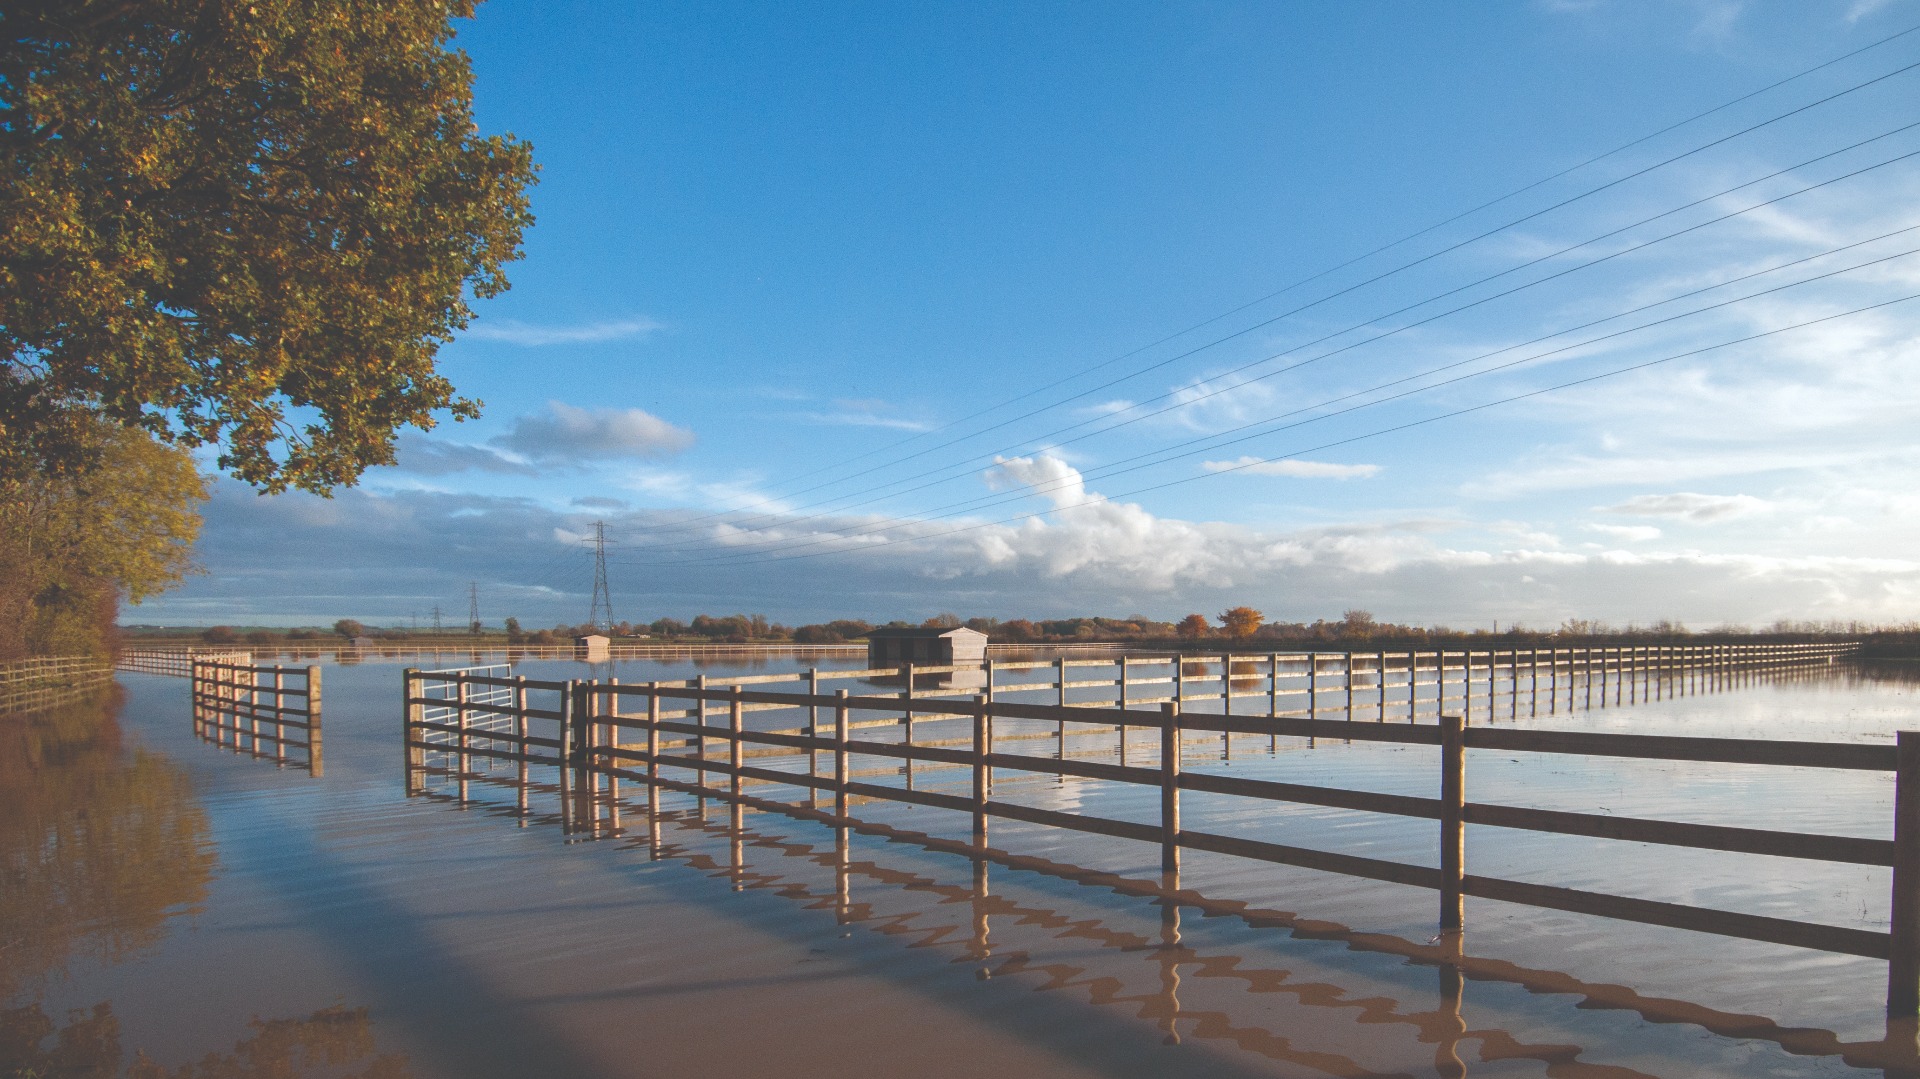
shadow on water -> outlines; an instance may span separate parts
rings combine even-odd
[[[628,803],[630,827],[607,827],[605,819],[573,832],[576,841],[615,841],[656,860],[675,861],[729,883],[731,892],[764,892],[921,949],[942,950],[982,981],[1024,978],[1034,991],[1056,992],[1157,1025],[1168,1044],[1215,1043],[1228,1063],[1241,1053],[1335,1077],[1389,1074],[1339,1051],[1309,1048],[1308,1041],[1365,1046],[1392,1030],[1431,1049],[1433,1075],[1463,1078],[1469,1053],[1484,1063],[1535,1061],[1557,1079],[1627,1079],[1656,1073],[1582,1059],[1580,1044],[1531,1042],[1495,1025],[1468,1025],[1460,1010],[1466,982],[1514,985],[1535,996],[1567,996],[1578,1011],[1627,1012],[1650,1024],[1691,1026],[1724,1039],[1770,1043],[1794,1057],[1825,1057],[1893,1079],[1920,1077],[1913,1023],[1891,1023],[1880,1041],[1847,1041],[1825,1028],[1785,1026],[1766,1016],[1733,1012],[1465,952],[1458,934],[1421,943],[1298,913],[1209,897],[1182,887],[1178,872],[1145,880],[868,821],[774,800],[746,796],[718,821],[697,810],[648,810],[644,799]],[[1235,921],[1253,930],[1282,930],[1294,940],[1323,942],[1433,970],[1434,987],[1395,999],[1374,983],[1338,984],[1321,963],[1308,972],[1263,964],[1274,959],[1198,944],[1183,934],[1183,912]],[[1157,934],[993,892],[994,867],[1010,872],[1001,882],[1046,878],[1093,888],[1158,910]],[[524,786],[557,799],[554,812],[529,811],[518,781],[477,774],[475,786],[514,794],[515,807],[427,790],[420,797],[454,807],[482,806],[519,822],[570,827],[556,784],[529,782]],[[869,836],[955,858],[971,868],[971,884],[850,854],[848,834]],[[1045,932],[1068,947],[1059,958],[1029,947],[995,945],[995,924]],[[812,841],[746,823],[747,815],[832,829],[833,841]],[[1224,1008],[1182,1004],[1181,992],[1202,983],[1216,1004],[1224,987],[1236,994]],[[933,896],[933,909],[887,910],[888,894]],[[1276,996],[1297,1010],[1285,1025],[1259,1022]],[[1128,962],[1150,972],[1155,989],[1129,989]],[[833,871],[831,886],[804,879],[808,868]],[[1095,964],[1067,960],[1091,946],[1103,957]],[[1062,1020],[1088,1023],[1084,1010],[1063,1012]],[[1231,1066],[1210,1068],[1210,1074],[1234,1075]]]
[[[0,812],[0,857],[5,887],[0,889],[0,1051],[0,1075],[9,1079],[126,1076],[130,1079],[328,1075],[348,1079],[407,1079],[405,1058],[376,1052],[366,1009],[328,1008],[299,1019],[251,1020],[247,1038],[175,1071],[159,1066],[136,1047],[128,1061],[118,1017],[108,1000],[68,1012],[63,1021],[47,1014],[42,995],[46,983],[77,962],[121,963],[161,943],[175,918],[194,912],[204,902],[217,866],[206,813],[184,771],[163,755],[125,746],[119,719],[125,691],[113,687],[78,701],[35,712],[0,715],[0,788],[8,793]]]

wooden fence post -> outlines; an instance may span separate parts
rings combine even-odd
[[[1162,846],[1161,861],[1163,871],[1171,872],[1179,870],[1180,799],[1178,782],[1180,773],[1182,740],[1179,724],[1180,708],[1178,702],[1168,702],[1162,705],[1161,746],[1161,814]]]
[[[420,691],[419,685],[420,673],[419,668],[403,668],[404,709],[403,714],[404,778],[404,790],[409,797],[419,793],[422,788],[420,770],[424,765],[424,750],[417,744],[421,736],[416,725],[422,721],[422,706],[417,701]]]
[[[1440,719],[1441,734],[1440,851],[1441,884],[1440,925],[1443,930],[1460,930],[1463,924],[1462,880],[1464,873],[1465,846],[1464,841],[1464,718],[1456,715],[1442,715]]]
[[[1890,1017],[1912,1017],[1920,1014],[1920,731],[1897,731],[1894,837],[1887,1012]]]
[[[306,669],[307,679],[307,689],[309,772],[311,776],[318,778],[324,775],[323,737],[322,732],[322,667],[309,665]]]
[[[1068,697],[1067,683],[1068,679],[1067,658],[1063,655],[1056,662],[1056,666],[1058,681],[1057,706],[1064,709],[1067,705]],[[1065,745],[1065,720],[1059,720],[1056,724],[1056,758],[1062,760],[1066,758]],[[1058,778],[1059,785],[1065,786],[1065,776],[1063,772]]]
[[[988,825],[986,806],[988,795],[987,768],[991,750],[988,731],[988,709],[985,695],[978,695],[973,698],[972,725],[973,755],[973,846],[983,851],[987,843]]]
[[[1231,653],[1221,655],[1222,672],[1221,677],[1221,705],[1223,718],[1230,718],[1232,714],[1231,661]],[[1222,747],[1223,759],[1231,760],[1232,753],[1231,730],[1222,730]]]
[[[848,690],[838,688],[835,692],[835,773],[836,817],[845,818],[848,808],[848,706],[846,702]]]
[[[699,732],[694,736],[695,784],[697,791],[697,809],[701,819],[705,818],[707,782],[707,773],[704,763],[706,759],[706,733],[708,708],[706,699],[702,696],[696,699],[695,722]],[[707,688],[707,675],[701,674],[695,678],[696,688],[704,693]]]
[[[738,806],[742,787],[742,778],[740,771],[743,764],[743,744],[740,736],[743,716],[742,687],[737,684],[730,689],[729,704],[729,739],[730,791],[735,805]]]
[[[516,807],[521,828],[528,824],[530,793],[530,758],[532,750],[528,742],[530,734],[530,723],[527,714],[527,676],[517,675],[511,690],[511,704],[514,720],[514,732],[517,739],[516,766]]]

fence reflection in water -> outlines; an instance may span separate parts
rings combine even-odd
[[[1153,711],[995,700],[999,694],[1098,687],[1101,680],[1073,682],[1066,660],[1017,668],[1054,667],[1052,683],[1004,683],[991,663],[971,700],[953,701],[955,669],[802,673],[744,678],[726,689],[692,683],[536,682],[477,671],[407,672],[409,789],[418,790],[428,773],[451,774],[465,787],[475,758],[516,766],[524,820],[527,765],[552,765],[569,826],[590,833],[621,828],[621,780],[643,783],[655,822],[663,789],[742,805],[764,802],[745,793],[748,786],[800,787],[803,809],[816,811],[827,794],[839,819],[860,799],[903,802],[969,813],[975,849],[986,849],[987,821],[994,816],[1157,843],[1167,869],[1176,869],[1183,847],[1440,890],[1442,928],[1457,929],[1465,895],[1890,960],[1888,1012],[1910,1016],[1915,944],[1910,912],[1917,827],[1913,827],[1916,747],[1496,730],[1443,716],[1440,725],[1392,725],[1281,714],[1235,715],[1236,684],[1252,681],[1239,656],[1220,664],[1217,713],[1181,712],[1178,701],[1209,698],[1193,689],[1191,661],[1162,659],[1171,690]],[[1464,752],[1466,748],[1897,771],[1903,781],[1895,840],[1869,840],[1472,804],[1465,800]],[[1895,867],[1895,931],[1890,934],[1733,913],[1466,874],[1463,826],[1469,824]],[[1180,793],[1189,790],[1426,818],[1440,821],[1439,869],[1180,828]],[[1440,798],[1415,798],[1181,771],[1193,745],[1217,745],[1228,755],[1236,735],[1260,740],[1332,738],[1436,746],[1443,752]],[[1545,694],[1561,699],[1560,678],[1602,701],[1741,683],[1762,671],[1829,662],[1833,652],[1711,654],[1697,671],[1651,650],[1516,657],[1498,667],[1517,696],[1546,671]],[[1013,803],[992,797],[1008,773],[1158,786],[1162,811],[1158,822],[1116,820]],[[1433,701],[1470,703],[1481,656],[1433,655]],[[1316,690],[1323,657],[1266,656],[1260,696],[1281,698],[1280,672],[1292,667]],[[821,680],[899,678],[900,696],[822,694]],[[967,795],[914,788],[915,771],[970,770],[973,788]],[[807,717],[806,726],[748,730],[747,714],[782,709]],[[1113,684],[1130,706],[1148,702],[1126,694],[1154,680],[1134,677],[1130,658]],[[1052,757],[1003,752],[1007,743],[1054,741]],[[784,680],[806,682],[810,693],[780,693],[743,687]],[[1372,656],[1344,665],[1341,690],[1350,690]],[[552,723],[553,738],[531,734],[526,724],[534,718]],[[1406,681],[1417,690],[1421,665],[1408,655]],[[527,693],[544,692],[554,707],[529,707]],[[897,741],[852,734],[892,727]],[[1461,672],[1461,694],[1448,694],[1448,671]],[[1408,693],[1408,717],[1418,719],[1420,696]],[[915,678],[941,678],[950,684],[923,687]],[[819,754],[830,755],[831,772],[821,773]],[[900,776],[899,786],[865,780]],[[954,738],[957,721],[973,728]]]
[[[1423,943],[1185,890],[1178,871],[1143,880],[745,794],[720,822],[701,810],[659,808],[658,788],[648,788],[649,813],[626,805],[633,830],[616,829],[605,797],[589,821],[573,817],[577,797],[556,781],[520,782],[511,771],[472,774],[471,801],[421,785],[420,796],[462,805],[485,804],[501,793],[514,798],[524,824],[528,786],[540,802],[534,821],[573,829],[571,836],[631,843],[655,859],[682,860],[704,873],[811,910],[829,911],[841,925],[868,923],[887,934],[903,934],[917,948],[952,949],[984,980],[1032,974],[1048,988],[1086,991],[1090,1003],[1124,1008],[1162,1028],[1171,1044],[1187,1039],[1221,1040],[1233,1048],[1335,1074],[1373,1074],[1395,1062],[1353,1060],[1331,1050],[1363,1046],[1368,1051],[1430,1053],[1439,1076],[1465,1076],[1464,1046],[1474,1044],[1485,1062],[1537,1060],[1559,1074],[1580,1075],[1584,1052],[1561,1027],[1548,1045],[1511,1033],[1482,1009],[1470,1029],[1461,1014],[1464,980],[1520,986],[1532,1000],[1561,999],[1580,1013],[1625,1010],[1655,1025],[1685,1024],[1740,1044],[1771,1042],[1796,1057],[1834,1057],[1851,1066],[1903,1077],[1918,1075],[1912,1022],[1890,1019],[1884,1039],[1846,1040],[1814,1026],[1784,1026],[1748,1012],[1728,1012],[1669,997],[1645,996],[1625,986],[1466,954],[1458,934]],[[1433,969],[1436,978],[1432,995],[1403,987],[1389,996],[1378,981],[1309,974],[1291,959],[1274,969],[1271,951],[1219,950],[1184,934],[1183,911],[1364,955],[1377,955]],[[1158,935],[1143,933],[1131,914],[1070,912],[994,893],[992,868],[1055,878],[1147,903],[1157,912]],[[886,854],[902,843],[965,859],[971,865],[971,886]],[[832,831],[831,847],[776,830],[780,821],[821,823]],[[1106,964],[1132,958],[1148,965],[1152,987],[1139,986]],[[1301,1011],[1306,1025],[1290,1027],[1273,994]],[[1200,977],[1198,1002],[1182,1000],[1183,973]],[[933,905],[902,911],[898,900],[912,895],[933,896]],[[1601,1063],[1594,1074],[1637,1077],[1648,1073]],[[1033,948],[1049,938],[1069,945],[1059,958]],[[426,774],[453,780],[452,768],[428,764]],[[885,840],[853,851],[856,834]],[[830,885],[802,866],[830,869]],[[945,917],[951,911],[966,911],[964,925]],[[1089,970],[1088,945],[1101,965]]]
[[[314,777],[324,776],[321,667],[313,666],[255,665],[248,656],[235,660],[195,657],[189,660],[193,731],[204,741],[280,765],[302,766]]]

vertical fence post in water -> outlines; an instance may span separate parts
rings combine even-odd
[[[988,730],[988,710],[985,695],[978,695],[973,698],[972,723],[973,759],[972,791],[973,813],[973,847],[984,850],[988,832],[986,806],[988,795],[987,771],[990,749]]]
[[[1068,700],[1068,668],[1066,656],[1062,655],[1056,662],[1056,670],[1058,683],[1057,696],[1057,707],[1066,708]],[[1062,760],[1066,758],[1065,745],[1065,720],[1057,720],[1056,725],[1056,758]],[[1058,778],[1059,785],[1065,785],[1065,776],[1063,772]]]
[[[529,764],[532,748],[529,743],[530,725],[527,714],[527,699],[526,676],[519,675],[514,677],[510,701],[514,722],[514,732],[516,739],[516,808],[520,826],[524,828],[528,824],[529,809]]]
[[[1380,651],[1376,656],[1377,668],[1377,676],[1379,696],[1377,722],[1385,722],[1387,713],[1388,703],[1387,653]]]
[[[457,757],[459,798],[463,803],[468,797],[468,773],[470,769],[470,755],[471,739],[469,733],[469,711],[467,705],[470,690],[463,674],[456,674],[455,678],[456,702],[456,724],[458,728],[457,742],[459,749]]]
[[[285,696],[284,669],[282,665],[275,664],[273,670],[273,712],[274,740],[273,755],[277,765],[284,765],[286,740],[284,719],[285,713]]]
[[[1221,705],[1223,718],[1230,718],[1232,714],[1231,653],[1223,653],[1221,657],[1222,672],[1221,677]],[[1231,760],[1232,752],[1232,731],[1222,730],[1222,747],[1223,759]]]
[[[421,788],[420,770],[424,764],[424,751],[417,743],[422,736],[416,725],[422,720],[422,707],[418,702],[420,672],[418,668],[404,668],[403,673],[403,735],[405,792],[410,796],[419,793]]]
[[[696,805],[699,816],[704,822],[706,809],[707,772],[704,763],[706,759],[706,724],[708,708],[704,693],[707,688],[707,675],[696,675],[695,686],[703,694],[696,698],[693,720],[699,731],[694,737],[695,785],[698,792]]]
[[[835,795],[836,817],[845,818],[848,808],[848,707],[847,703],[848,691],[844,689],[836,689],[834,741],[835,745]]]
[[[1180,801],[1178,784],[1180,771],[1182,738],[1179,724],[1180,708],[1178,702],[1166,702],[1161,709],[1161,815],[1162,843],[1161,862],[1163,871],[1171,872],[1179,870]]]
[[[1460,930],[1463,924],[1462,878],[1464,874],[1465,843],[1464,838],[1464,718],[1456,715],[1441,715],[1440,720],[1441,735],[1440,848],[1441,890],[1440,921],[1442,930]]]
[[[819,710],[817,704],[809,704],[806,731],[809,740],[808,747],[808,774],[810,778],[818,778],[818,742],[820,733],[818,729]],[[818,667],[810,667],[808,673],[808,696],[816,699],[820,692]],[[817,788],[809,785],[807,789],[806,804],[809,809],[817,809]]]
[[[1912,1017],[1920,1013],[1920,731],[1897,732],[1894,839],[1887,1011],[1890,1017]]]
[[[309,665],[306,669],[307,679],[307,705],[309,768],[310,776],[323,777],[322,696],[322,667]]]
[[[915,678],[915,666],[911,661],[903,666],[905,686],[903,697],[906,702],[902,720],[903,728],[902,742],[910,754],[915,740],[914,727],[914,709],[913,705]],[[902,768],[906,789],[913,789],[915,772],[914,759],[910,755],[902,759]]]
[[[1268,676],[1269,700],[1269,718],[1278,717],[1280,710],[1279,704],[1280,688],[1280,660],[1278,652],[1270,654]],[[1269,743],[1270,753],[1277,750],[1277,734],[1270,734]]]
[[[736,684],[729,692],[729,712],[728,725],[730,780],[730,792],[737,807],[742,787],[743,745],[741,736],[743,714],[742,687]]]

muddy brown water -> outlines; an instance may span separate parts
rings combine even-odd
[[[399,745],[399,662],[326,666],[325,775],[318,779],[195,740],[183,680],[131,674],[103,701],[1,720],[0,1076],[469,1076],[1622,1076],[1911,1074],[1912,1056],[1881,1020],[1886,964],[1470,899],[1462,954],[1436,946],[1432,892],[1190,853],[1176,904],[1156,898],[1157,851],[1144,845],[996,821],[991,860],[927,846],[966,833],[963,815],[893,803],[863,803],[852,831],[768,811],[741,814],[669,794],[653,830],[634,784],[622,785],[624,834],[591,840],[563,833],[552,794],[537,789],[520,815],[509,769],[474,784],[464,804],[443,783],[406,798]],[[1519,805],[1876,837],[1890,834],[1891,778],[1870,773],[1472,753],[1470,797]],[[1476,828],[1469,835],[1470,869],[1490,875],[1872,929],[1886,928],[1888,870]],[[1843,664],[1654,702],[1504,720],[1544,728],[1881,742],[1920,723],[1920,668]],[[1432,822],[1190,795],[1190,827],[1432,865]],[[1190,757],[1185,767],[1394,793],[1432,794],[1432,751],[1388,744],[1286,744],[1271,754],[1250,740],[1227,762]],[[1052,779],[1008,784],[1000,797],[1130,819],[1152,819],[1152,790]],[[780,659],[682,662],[522,663],[519,674],[644,680],[780,670]]]

